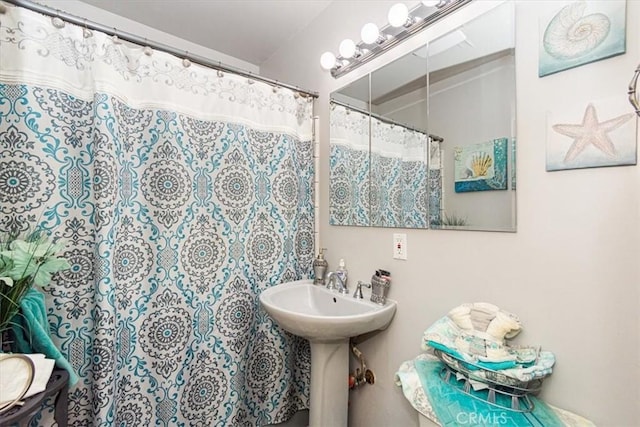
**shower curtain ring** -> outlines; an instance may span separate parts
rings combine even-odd
[[[113,30],[114,30],[114,34],[112,38],[113,43],[116,44],[121,44],[121,42],[118,36],[118,32],[117,28],[114,27]]]
[[[92,36],[92,32],[88,29],[87,24],[87,19],[85,18],[83,22],[83,36],[84,38],[88,38]]]
[[[189,52],[187,51],[185,51],[185,56],[182,62],[183,66],[186,68],[187,68],[191,66],[191,62],[188,57],[189,56]]]
[[[151,56],[153,53],[153,49],[148,45],[148,41],[146,37],[144,40],[145,47],[144,45],[143,51],[146,56]]]
[[[52,23],[53,26],[59,29],[63,28],[65,25],[64,21],[59,17],[60,11],[58,10],[56,10],[56,16],[51,19]]]

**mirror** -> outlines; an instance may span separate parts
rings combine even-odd
[[[441,182],[440,213],[433,218],[431,228],[447,228],[506,231],[515,231],[515,62],[513,5],[509,3],[494,9],[436,40],[429,43],[429,131],[444,136],[439,148]]]
[[[452,229],[496,231],[515,231],[515,66],[514,11],[512,3],[504,3],[474,19],[459,25],[455,29],[332,94],[330,215],[332,224],[386,227]],[[369,217],[344,214],[341,207],[345,205],[344,196],[337,191],[347,187],[352,195],[362,171],[352,168],[349,176],[342,168],[340,174],[347,181],[333,182],[334,168],[342,163],[335,146],[342,137],[334,137],[334,102],[361,106],[362,120],[370,120],[369,158],[361,163],[370,169],[366,182],[370,199],[360,201],[363,206],[368,205]],[[453,15],[445,19],[451,20],[457,17]]]
[[[330,115],[330,225],[343,225],[366,226],[370,225],[370,205],[369,200],[370,176],[369,156],[370,140],[369,134],[370,130],[369,94],[370,86],[369,74],[360,79],[331,96]]]
[[[371,150],[370,154],[371,172],[371,226],[384,227],[426,228],[428,224],[427,181],[427,149],[429,142],[427,127],[427,64],[426,49],[422,48],[377,70],[371,74]]]

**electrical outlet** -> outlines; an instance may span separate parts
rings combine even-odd
[[[407,235],[403,233],[394,233],[393,238],[393,258],[401,260],[407,260]]]

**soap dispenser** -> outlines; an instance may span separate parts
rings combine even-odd
[[[328,267],[328,263],[324,257],[323,251],[327,248],[321,248],[316,258],[313,263],[314,277],[314,285],[325,285],[325,275],[327,271]]]

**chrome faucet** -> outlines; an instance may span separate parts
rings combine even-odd
[[[354,291],[353,298],[356,298],[363,299],[362,288],[363,286],[367,288],[371,288],[372,285],[369,283],[365,283],[361,281],[358,281],[355,292]]]
[[[347,285],[342,279],[338,273],[334,272],[329,272],[327,276],[327,283],[326,288],[330,290],[336,289],[336,281],[338,285],[337,289],[339,293],[344,294],[348,294],[349,292]]]

